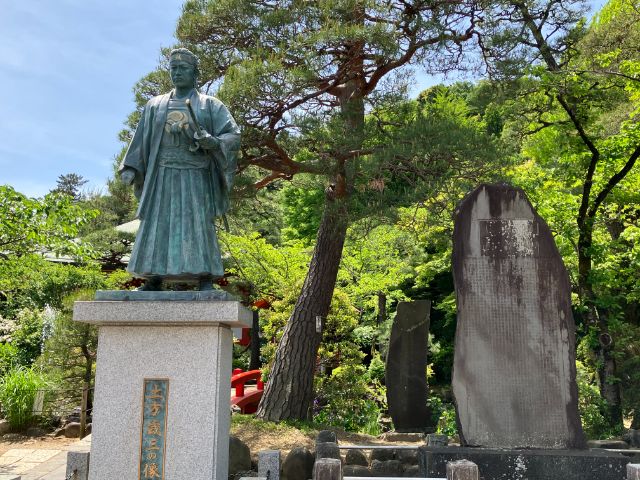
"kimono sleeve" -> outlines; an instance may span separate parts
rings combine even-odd
[[[135,170],[134,189],[134,193],[138,199],[141,197],[147,165],[148,157],[149,134],[147,126],[151,124],[150,118],[151,114],[151,108],[148,102],[145,107],[133,137],[122,162],[121,163],[118,170],[120,172],[127,168]]]

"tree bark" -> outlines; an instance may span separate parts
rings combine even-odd
[[[322,334],[316,331],[316,317],[320,316],[323,324],[329,310],[340,262],[348,224],[345,198],[334,198],[332,191],[327,194],[327,199],[308,273],[291,317],[287,323],[277,349],[272,369],[256,414],[261,418],[273,421],[288,419],[306,419],[312,416],[311,405],[313,398],[313,381],[316,363],[316,357]]]

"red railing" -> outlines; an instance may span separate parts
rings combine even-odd
[[[245,372],[240,369],[234,369],[231,380],[231,387],[235,389],[235,395],[231,395],[231,405],[236,405],[243,414],[255,413],[259,402],[263,394],[264,387],[264,383],[261,378],[261,370],[254,370]],[[256,381],[255,388],[245,392],[245,383]]]

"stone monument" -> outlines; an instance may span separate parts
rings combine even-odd
[[[397,432],[425,432],[434,430],[430,410],[427,405],[428,395],[428,390],[426,374],[427,362],[428,337],[430,318],[430,300],[420,300],[411,302],[402,302],[398,304],[396,316],[392,327],[386,363],[385,381],[387,388],[387,398],[389,411],[393,421],[394,427]]]
[[[585,442],[578,411],[578,396],[576,380],[574,322],[571,309],[569,279],[550,230],[544,221],[535,211],[522,190],[506,185],[481,185],[464,199],[457,209],[454,230],[453,267],[458,310],[453,377],[453,387],[462,445],[502,448],[585,448]]]
[[[198,67],[197,58],[186,49],[176,49],[170,55],[170,74],[175,88],[170,93],[152,98],[147,104],[121,168],[121,180],[132,185],[140,201],[138,212],[140,224],[128,270],[133,274],[148,279],[143,291],[106,291],[97,293],[95,301],[74,303],[74,320],[99,326],[89,480],[126,479],[227,480],[228,472],[232,343],[231,327],[251,327],[252,313],[226,294],[212,289],[212,280],[224,274],[213,219],[226,212],[239,143],[238,128],[224,105],[216,99],[195,90]],[[166,281],[190,282],[199,285],[199,291],[160,291]]]

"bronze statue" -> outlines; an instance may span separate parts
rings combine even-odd
[[[128,268],[133,275],[148,279],[143,289],[160,290],[163,281],[198,281],[201,290],[211,289],[213,279],[224,274],[214,221],[215,217],[223,215],[229,208],[229,195],[236,168],[236,160],[240,139],[239,129],[226,107],[217,98],[197,92],[198,61],[195,55],[185,48],[172,50],[170,57],[170,74],[174,89],[169,93],[152,98],[146,105],[136,131],[120,168],[120,176],[123,182],[134,186],[135,193],[140,201],[137,216],[141,221]]]

